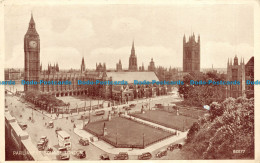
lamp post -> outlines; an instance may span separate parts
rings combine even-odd
[[[145,148],[145,134],[143,132],[143,148]]]

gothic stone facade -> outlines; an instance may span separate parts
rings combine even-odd
[[[105,62],[102,66],[102,63],[96,64],[96,71],[87,71],[85,65],[84,58],[82,58],[81,66],[79,71],[60,71],[57,64],[53,66],[49,65],[47,71],[41,71],[40,58],[40,41],[39,36],[36,30],[34,20],[32,15],[29,25],[29,27],[24,39],[25,63],[25,80],[28,81],[35,80],[33,81],[38,81],[42,80],[47,81],[71,81],[71,85],[24,85],[24,91],[37,90],[47,94],[51,94],[55,96],[60,96],[81,95],[92,96],[105,99],[111,99],[123,102],[127,102],[136,98],[150,97],[167,94],[167,87],[159,85],[133,85],[133,79],[138,80],[142,79],[151,81],[154,80],[158,81],[158,79],[154,72],[117,72],[107,73]],[[95,83],[97,80],[102,81],[120,81],[122,80],[129,81],[129,85],[84,85],[79,85],[77,80],[86,81],[91,81]],[[135,55],[134,43],[133,42],[131,53],[129,60],[129,71],[137,71],[137,59]],[[121,70],[121,67],[117,70]]]
[[[198,39],[196,43],[195,37],[194,33],[191,37],[190,35],[188,42],[186,42],[186,38],[184,34],[183,41],[183,72],[200,72],[200,36],[198,36]]]

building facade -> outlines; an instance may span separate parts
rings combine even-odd
[[[186,38],[184,34],[183,41],[183,72],[200,72],[200,36],[198,36],[198,39],[196,43],[194,32],[193,35],[189,37],[189,39],[186,43]]]
[[[80,69],[78,70],[60,71],[57,62],[53,67],[50,63],[47,70],[41,71],[40,58],[40,41],[38,33],[36,32],[35,23],[32,15],[31,18],[28,30],[25,36],[24,42],[25,60],[25,81],[32,81],[30,80],[39,81],[41,80],[46,81],[69,81],[72,83],[67,85],[61,84],[57,85],[53,84],[28,85],[24,85],[24,91],[36,90],[47,94],[51,94],[57,97],[62,96],[83,95],[105,99],[121,101],[120,102],[124,103],[130,101],[137,98],[150,97],[158,96],[167,94],[167,87],[163,85],[149,84],[151,85],[134,85],[134,80],[145,80],[150,81],[154,80],[157,81],[159,80],[154,72],[137,72],[137,58],[135,54],[134,41],[132,45],[131,55],[129,59],[129,72],[107,72],[106,64],[96,63],[96,71],[90,71],[86,70],[84,58],[82,58]],[[98,80],[100,82],[111,81],[121,81],[123,80],[128,81],[128,85],[109,85],[95,84]],[[119,60],[119,64],[117,66],[117,70],[120,71],[122,70],[121,60]],[[80,84],[79,81],[86,81],[94,83],[94,84]],[[143,68],[144,71],[144,65]]]

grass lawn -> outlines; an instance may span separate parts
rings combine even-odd
[[[156,140],[166,138],[166,137],[171,135],[170,133],[148,126],[139,123],[131,120],[125,119],[127,118],[115,117],[117,118],[112,118],[112,120],[110,121],[106,121],[106,125],[108,136],[104,136],[111,141],[116,143],[116,134],[117,136],[117,143],[120,144],[141,145],[143,145],[143,132],[145,136],[144,138],[145,140],[145,145],[150,143]],[[95,122],[87,125],[86,124],[86,128],[90,129],[92,131],[100,135],[103,134],[103,130],[104,122]]]
[[[138,117],[138,118],[153,122],[158,124],[163,125],[167,127],[175,129],[180,130],[182,131],[184,127],[184,131],[185,130],[189,129],[192,125],[193,123],[197,121],[197,119],[186,116],[181,115],[177,116],[176,113],[173,112],[173,113],[165,111],[159,110],[154,110],[150,111],[145,111],[145,114],[137,113],[132,116]]]

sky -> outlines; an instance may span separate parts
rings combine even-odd
[[[18,5],[5,6],[5,68],[24,68],[24,51],[23,46],[24,36],[27,30],[32,11],[36,25],[36,29],[40,36],[40,58],[43,68],[46,69],[48,64],[58,63],[61,69],[79,69],[83,55],[87,69],[95,68],[97,62],[106,63],[106,67],[114,70],[120,58],[124,69],[128,68],[132,42],[134,39],[138,66],[144,65],[146,69],[152,57],[156,66],[175,67],[182,67],[183,55],[183,36],[189,37],[193,32],[196,37],[200,34],[201,50],[201,68],[208,68],[213,66],[216,68],[226,68],[228,58],[234,58],[235,54],[239,58],[244,57],[246,63],[253,55],[254,41],[254,15],[253,6],[243,4],[229,5],[179,5],[124,5],[107,4],[99,5],[90,4],[88,5],[46,5],[42,6]]]

